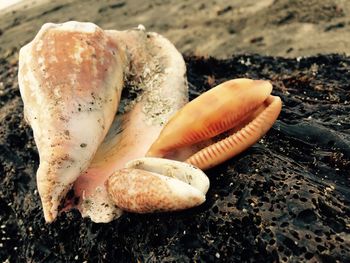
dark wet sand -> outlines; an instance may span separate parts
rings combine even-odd
[[[79,212],[73,211],[60,215],[53,224],[45,224],[38,194],[36,190],[35,174],[39,160],[30,127],[23,120],[22,106],[17,84],[12,82],[18,68],[9,61],[1,58],[0,82],[4,84],[0,88],[0,124],[2,128],[0,134],[0,247],[0,261],[19,262],[219,262],[262,262],[292,262],[350,262],[350,176],[350,123],[349,58],[341,56],[320,56],[298,60],[258,56],[235,56],[230,60],[187,58],[188,73],[191,100],[214,85],[233,78],[242,77],[271,80],[274,86],[274,94],[281,97],[284,105],[279,119],[263,139],[245,152],[221,165],[207,171],[211,183],[206,202],[199,207],[176,213],[141,215],[128,213],[108,224],[96,224],[87,219],[82,219]]]

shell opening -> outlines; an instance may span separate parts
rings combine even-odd
[[[274,96],[269,96],[259,108],[251,113],[239,127],[236,127],[231,130],[226,137],[222,138],[222,135],[217,136],[213,143],[197,152],[188,158],[186,162],[205,170],[215,166],[242,152],[255,143],[270,129],[280,113],[282,105],[281,98]]]

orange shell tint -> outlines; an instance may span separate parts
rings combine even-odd
[[[270,129],[280,113],[281,107],[281,101],[279,97],[274,96],[270,96],[266,101],[267,107],[255,118],[240,130],[230,136],[199,151],[186,160],[186,162],[205,170],[215,166],[225,161],[242,152],[255,143]]]

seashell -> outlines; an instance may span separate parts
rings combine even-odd
[[[94,222],[108,222],[121,215],[121,211],[109,200],[105,187],[105,181],[114,170],[123,168],[126,162],[145,155],[146,151],[157,137],[166,121],[188,101],[185,63],[181,55],[169,41],[158,34],[145,32],[142,27],[127,31],[103,30],[91,23],[83,23],[71,21],[63,24],[45,24],[40,30],[34,40],[21,49],[19,60],[19,82],[26,118],[33,130],[40,157],[40,164],[37,174],[37,184],[43,207],[46,222],[51,222],[57,217],[58,209],[69,190],[73,187],[75,199],[65,201],[66,210],[76,205],[74,200],[79,200],[78,208],[84,216],[89,216]],[[123,88],[132,94],[120,101]]]
[[[111,198],[118,207],[126,211],[141,213],[148,213],[166,211],[174,211],[187,209],[202,204],[205,200],[205,195],[209,187],[209,180],[205,174],[199,169],[191,165],[177,161],[159,158],[139,158],[127,163],[125,168],[117,171],[113,173],[107,182],[107,189]]]
[[[69,22],[62,24],[45,24],[34,39],[20,50],[19,59],[19,82],[21,95],[24,103],[25,118],[32,127],[40,158],[40,165],[37,172],[37,183],[46,221],[51,222],[57,215],[60,203],[82,171],[87,169],[99,146],[107,133],[116,112],[123,82],[123,58],[117,51],[119,47],[104,34],[103,30],[90,23],[81,23]]]
[[[201,95],[186,105],[172,117],[162,131],[157,140],[153,143],[146,156],[162,157],[166,158],[170,156],[175,159],[184,161],[196,166],[201,169],[208,169],[219,164],[240,153],[255,143],[270,129],[280,113],[282,104],[280,98],[275,96],[271,96],[272,86],[268,81],[244,79],[235,79],[223,83]],[[184,159],[172,152],[193,146],[193,154]]]

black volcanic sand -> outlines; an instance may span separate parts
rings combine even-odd
[[[1,180],[0,203],[0,260],[12,262],[115,262],[222,261],[244,262],[259,261],[269,262],[284,261],[296,262],[310,260],[322,262],[350,262],[350,119],[350,92],[349,88],[350,72],[350,58],[337,55],[303,58],[299,60],[256,56],[236,56],[226,60],[204,59],[193,57],[187,58],[191,99],[213,86],[228,79],[243,77],[258,79],[270,79],[274,85],[274,94],[281,96],[284,106],[278,121],[261,141],[237,157],[207,172],[211,185],[205,204],[197,208],[177,213],[142,215],[128,214],[108,224],[96,224],[87,219],[82,219],[77,211],[61,215],[51,226],[44,223],[39,197],[36,190],[35,173],[38,166],[38,156],[31,130],[23,121],[22,104],[16,79],[17,69],[17,60],[0,59],[0,119],[1,125],[0,140]]]

